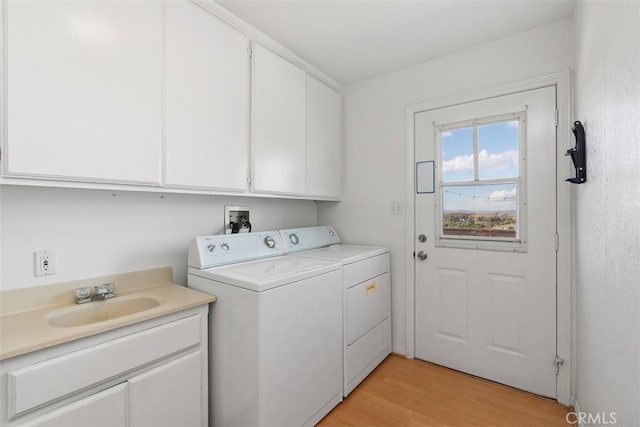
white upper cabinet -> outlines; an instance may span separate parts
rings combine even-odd
[[[90,181],[159,184],[161,175],[162,61],[162,3],[155,1],[84,1],[56,2],[8,1],[5,5],[7,76],[7,133],[5,174],[12,176],[27,176]]]
[[[304,195],[306,185],[306,124],[306,72],[274,53],[255,43],[253,47],[253,160],[253,172],[252,189],[257,192],[279,193]]]
[[[165,76],[166,104],[165,145],[165,184],[171,186],[239,191],[246,191],[249,164],[250,130],[250,68],[249,41],[244,35],[189,0],[179,0],[166,2],[166,27]]]
[[[249,27],[226,15],[223,21],[215,4],[197,0],[92,1],[4,1],[0,13],[6,35],[0,54],[7,58],[0,76],[5,104],[2,140],[2,167],[0,181],[52,185],[111,188],[113,184],[125,184],[136,190],[160,187],[152,191],[199,192],[257,193],[319,199],[339,199],[341,187],[341,95],[298,66],[245,35]]]
[[[307,113],[306,136],[306,193],[311,196],[317,196],[331,198],[339,198],[341,193],[341,166],[342,156],[341,133],[341,95],[312,76],[307,75]]]

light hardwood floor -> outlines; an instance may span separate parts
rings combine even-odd
[[[569,409],[553,401],[506,386],[418,360],[410,360],[398,355],[391,355],[346,399],[321,421],[320,427],[347,426],[547,426],[568,426],[565,417]]]

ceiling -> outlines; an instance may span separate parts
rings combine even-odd
[[[412,0],[378,1],[362,0],[342,0],[334,1],[300,0],[277,1],[267,0],[226,0],[217,3],[284,46],[341,84],[345,86],[489,42],[507,36],[572,16],[575,3],[568,0],[475,0]]]

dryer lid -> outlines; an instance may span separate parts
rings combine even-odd
[[[319,259],[340,261],[344,264],[348,264],[390,252],[388,248],[371,246],[351,245],[338,244],[328,247],[307,251],[299,254],[299,256],[310,257]]]

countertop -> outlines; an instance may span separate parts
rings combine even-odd
[[[126,274],[46,286],[0,292],[0,360],[6,359],[140,322],[213,302],[217,300],[215,296],[196,291],[171,282],[171,269],[164,268]],[[120,298],[131,299],[138,297],[149,297],[158,301],[160,305],[139,312],[103,321],[78,326],[64,327],[52,326],[49,322],[50,317],[58,312],[92,304],[107,304]],[[75,295],[73,288],[111,282],[116,284],[116,297],[106,301],[98,301],[80,305],[75,304]]]

